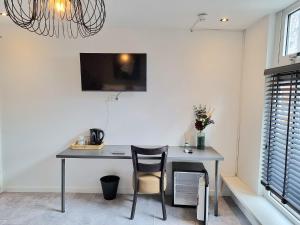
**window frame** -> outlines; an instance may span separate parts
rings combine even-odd
[[[293,223],[295,224],[299,224],[300,222],[300,215],[287,205],[282,204],[280,200],[275,194],[271,193],[271,191],[264,190],[263,192],[263,196],[274,206],[283,214]]]
[[[280,12],[279,12],[277,16],[279,21],[277,28],[279,32],[280,38],[279,43],[280,41],[279,48],[279,53],[278,51],[279,57],[279,65],[286,65],[290,64],[290,55],[287,55],[286,52],[287,52],[288,28],[289,16],[293,13],[299,10],[300,10],[300,1],[297,1],[297,2],[288,7]],[[300,59],[297,59],[296,62],[300,62]]]
[[[300,11],[300,5],[299,3],[299,7],[295,7],[293,11],[290,12],[285,15],[286,16],[285,31],[284,37],[285,37],[284,41],[283,45],[284,43],[283,49],[284,47],[283,51],[285,57],[286,56],[292,55],[287,53],[288,51],[288,45],[289,33],[289,29],[290,19],[291,15],[299,11]],[[297,53],[292,53],[295,54]],[[300,53],[300,50],[299,51]]]

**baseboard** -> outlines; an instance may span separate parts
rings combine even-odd
[[[7,186],[9,187],[5,187],[3,191],[6,192],[40,192],[44,193],[49,192],[59,193],[61,191],[60,187],[55,186],[51,187],[52,186],[47,187],[43,186],[39,187],[33,186]],[[66,192],[69,193],[102,193],[102,190],[100,186],[93,186],[91,187],[66,187]],[[131,187],[118,187],[118,193],[123,194],[133,194],[133,191]],[[209,191],[210,196],[214,196],[214,190],[210,190],[210,193]],[[172,194],[170,193],[172,192],[167,192],[168,195]]]
[[[39,192],[43,193],[49,192],[58,193],[61,191],[60,187],[34,187],[22,186],[24,187],[16,186],[12,186],[10,187],[6,187],[4,188],[4,192]],[[102,191],[100,185],[99,187],[66,187],[66,189],[65,189],[67,193],[102,193]],[[131,188],[123,187],[119,187],[118,189],[118,193],[123,194],[132,194],[133,192]]]

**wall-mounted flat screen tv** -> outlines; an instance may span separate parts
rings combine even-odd
[[[146,91],[147,87],[147,75],[146,77],[147,69],[147,54],[127,53],[80,53],[81,75],[81,82],[83,91],[115,91],[119,92],[128,91]]]

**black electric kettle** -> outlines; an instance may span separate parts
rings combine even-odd
[[[90,144],[93,145],[99,145],[103,143],[104,135],[104,131],[100,129],[92,128],[94,129],[90,129]]]

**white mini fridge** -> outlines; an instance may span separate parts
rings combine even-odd
[[[208,180],[208,174],[202,163],[186,162],[172,162],[173,180],[173,206],[182,207],[196,207],[197,217],[198,220],[204,222],[204,224],[207,224],[208,218],[209,191]]]

